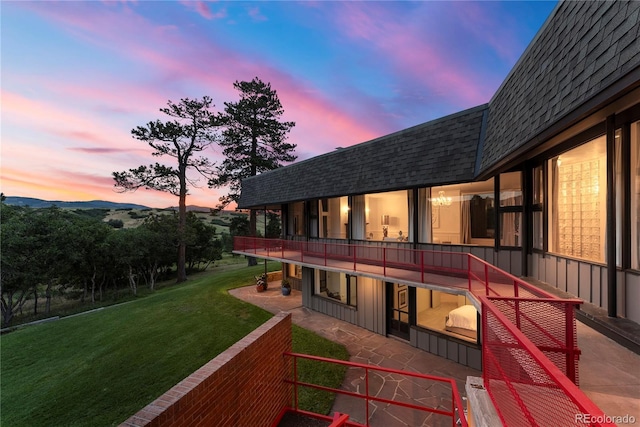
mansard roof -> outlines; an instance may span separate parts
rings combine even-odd
[[[611,86],[622,81],[625,85],[639,81],[640,51],[640,1],[565,1],[558,5],[489,103],[489,117],[479,173],[485,173],[521,149],[531,148],[550,136],[549,131],[555,127],[560,130],[569,126],[589,114],[612,96],[618,96],[620,88]]]
[[[416,126],[363,143],[341,149],[243,180],[239,208],[265,206],[301,200],[378,192],[473,180],[478,142],[481,136],[487,105],[477,107]]]

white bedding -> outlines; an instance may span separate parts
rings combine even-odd
[[[447,317],[446,324],[447,327],[455,327],[467,329],[475,331],[477,330],[477,311],[473,305],[465,305],[455,309],[451,311]]]

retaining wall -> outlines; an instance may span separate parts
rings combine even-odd
[[[292,351],[291,330],[291,315],[287,313],[279,313],[221,354],[216,357],[120,425],[125,427],[144,426],[256,426],[271,426],[284,407],[291,405],[292,390],[290,384],[285,384],[284,379],[289,377],[291,372],[291,361],[284,358],[283,353]]]

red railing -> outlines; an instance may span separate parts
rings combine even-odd
[[[483,355],[483,377],[485,386],[504,425],[509,426],[555,426],[568,425],[595,426],[612,426],[599,408],[572,382],[563,373],[543,352],[516,327],[515,323],[496,306],[496,301],[506,305],[514,303],[508,299],[497,300],[481,296],[482,307]],[[510,306],[507,311],[515,312]]]
[[[575,315],[575,309],[582,301],[578,299],[560,299],[509,297],[487,297],[492,304],[558,368],[575,384],[578,385],[578,363],[580,352],[578,348]]]
[[[555,296],[533,286],[469,253],[409,249],[361,244],[345,244],[235,236],[234,241],[234,251],[269,258],[286,260],[315,265],[348,269],[355,272],[367,273],[426,284],[433,284],[468,290],[477,295],[555,298]]]
[[[503,419],[511,419],[509,414],[518,412],[535,425],[562,425],[536,421],[545,420],[544,413],[566,418],[568,413],[555,414],[546,398],[539,400],[545,403],[542,411],[533,411],[537,394],[550,392],[549,402],[557,398],[559,408],[584,409],[584,413],[573,412],[574,417],[601,414],[598,408],[584,395],[566,395],[577,388],[579,355],[574,310],[582,301],[578,299],[560,299],[504,271],[469,253],[417,250],[364,244],[360,245],[235,237],[234,250],[263,257],[364,272],[407,282],[442,285],[457,289],[466,289],[480,301],[487,302],[482,305],[483,374],[488,387],[493,387],[492,401]],[[485,310],[486,306],[518,332],[517,341],[508,341],[508,345],[497,345],[487,329]],[[509,369],[524,375],[527,369],[541,364],[538,371],[547,372],[544,382],[528,382],[526,387],[512,387],[518,381],[511,381]],[[502,400],[503,392],[510,392],[510,398]],[[499,353],[494,348],[508,348],[507,352]],[[565,387],[565,381],[574,382],[573,387]],[[532,347],[537,351],[535,355],[529,354]],[[503,354],[505,359],[501,360],[498,356]],[[502,391],[498,384],[504,384]],[[528,362],[520,367],[522,361]],[[557,392],[560,388],[565,394]]]
[[[461,398],[455,381],[452,379],[376,366],[296,353],[285,353],[285,357],[293,357],[293,379],[285,382],[292,384],[294,389],[294,405],[292,410],[299,413],[321,419],[337,422],[341,425],[356,427],[370,426],[370,419],[371,415],[369,409],[371,402],[376,402],[420,412],[432,416],[439,416],[450,420],[452,427],[458,426],[467,427],[467,422]],[[439,401],[439,407],[429,407],[415,400],[400,401],[397,394],[391,399],[373,395],[370,389],[370,372],[378,372],[411,379],[415,386],[427,390],[436,383],[450,387],[451,398],[448,402],[450,409],[442,409],[443,404]],[[324,416],[303,410],[298,407],[298,392],[300,387],[306,387],[351,397],[363,400],[365,417],[364,424],[352,421],[347,417],[342,416],[334,417]],[[310,360],[319,363],[341,364],[349,369],[359,369],[363,371],[362,379],[364,386],[360,392],[356,392],[303,382],[298,379],[298,359]],[[438,399],[442,393],[438,392]]]

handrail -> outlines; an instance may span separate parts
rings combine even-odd
[[[366,426],[369,426],[369,402],[373,401],[446,416],[451,418],[453,426],[468,427],[461,396],[456,383],[453,379],[377,366],[310,355],[291,352],[285,352],[284,356],[294,358],[293,369],[294,379],[284,381],[294,385],[295,405],[294,410],[299,411],[297,395],[299,386],[307,387],[345,395],[352,397],[364,399],[366,407]],[[384,372],[448,384],[451,388],[451,400],[452,406],[450,411],[397,401],[370,395],[369,390],[369,371]],[[298,358],[320,362],[337,364],[353,368],[365,369],[365,394],[359,393],[298,381],[298,373],[297,362]],[[359,425],[356,423],[350,422],[346,417],[341,425]],[[332,418],[322,417],[330,420]]]
[[[576,344],[574,307],[583,303],[582,299],[563,299],[536,287],[469,253],[410,249],[382,246],[284,240],[276,239],[249,240],[236,237],[234,248],[241,253],[259,253],[264,257],[327,266],[330,260],[335,268],[348,269],[379,275],[379,271],[372,270],[372,266],[381,268],[383,277],[395,278],[393,269],[403,269],[403,281],[437,285],[436,278],[442,276],[466,277],[466,284],[459,286],[446,280],[443,285],[459,289],[466,289],[480,301],[486,301],[498,311],[502,321],[508,318],[496,308],[498,301],[504,301],[513,311],[515,325],[509,322],[509,329],[515,329],[530,345],[519,349],[528,355],[532,346],[554,369],[552,376],[562,382],[574,382],[572,390],[576,389],[578,369],[577,363],[580,352]],[[534,318],[521,309],[521,304],[527,302],[546,304],[561,304],[565,307],[547,318]],[[483,353],[487,347],[486,314],[482,314],[483,363],[494,363],[497,371],[503,370],[493,353]],[[561,335],[553,335],[551,330],[546,330],[543,325],[549,321],[565,323],[564,342]],[[600,414],[599,408],[584,396],[588,404],[584,411],[596,410],[590,414]],[[523,411],[522,415],[527,416],[527,407],[520,405],[521,399],[515,391],[511,390]],[[496,345],[508,351],[518,344],[503,343]],[[271,247],[277,247],[278,256],[271,256]],[[411,271],[418,273],[411,278],[406,277]],[[567,370],[557,378],[558,371]],[[501,405],[492,397],[497,408]],[[556,358],[563,353],[563,360]],[[489,306],[483,302],[482,309]],[[531,340],[537,341],[538,348]],[[575,397],[569,394],[570,400]]]
[[[491,352],[492,346],[517,348],[524,351],[517,354],[525,354],[535,362],[535,366],[530,366],[530,370],[541,369],[553,382],[556,387],[562,391],[564,395],[568,397],[578,410],[571,414],[575,416],[581,413],[591,415],[598,419],[606,419],[603,412],[554,364],[494,305],[491,299],[484,296],[480,296],[484,314],[482,318],[485,340],[483,344],[483,357],[485,363],[490,362],[494,363],[496,369],[502,374],[502,379],[514,397],[523,412],[532,423],[531,425],[536,425],[526,405],[519,396],[507,375],[502,369],[500,363]],[[506,331],[507,337],[501,336],[498,339],[510,341],[501,344],[491,341],[486,335],[490,326],[488,322],[489,313],[497,320],[501,328]],[[492,379],[485,368],[483,374],[485,385],[494,402]],[[575,417],[570,420],[555,419],[556,425],[567,425],[562,421],[569,421],[574,425]],[[534,399],[538,400],[535,406],[544,409],[544,404],[540,404],[541,395],[535,395]],[[615,425],[603,421],[603,423],[594,425],[610,426]],[[503,422],[506,422],[502,413],[498,412]],[[552,407],[558,400],[554,400],[550,406]]]
[[[382,276],[393,278],[393,274],[388,274],[391,268],[405,268],[419,273],[419,283],[428,283],[434,281],[431,276],[428,281],[425,275],[436,272],[441,275],[454,275],[468,278],[467,288],[473,295],[477,294],[472,285],[472,278],[484,284],[483,294],[501,296],[497,291],[491,288],[490,273],[494,274],[512,285],[513,296],[519,296],[518,288],[523,288],[533,294],[543,298],[559,299],[555,295],[538,288],[493,265],[470,253],[398,248],[382,246],[372,246],[359,244],[315,242],[280,239],[271,239],[254,237],[234,236],[234,250],[257,255],[259,251],[268,257],[326,266],[328,260],[348,261],[353,271],[358,271],[358,265],[382,267]],[[431,263],[426,258],[431,258],[433,262],[437,258],[449,257],[448,265]],[[475,262],[483,268],[484,278],[477,275],[472,266]],[[287,256],[286,251],[299,252],[299,257]],[[315,257],[319,262],[313,263]],[[455,263],[454,257],[460,261]],[[460,264],[459,268],[452,264]],[[462,259],[466,258],[466,264]]]

